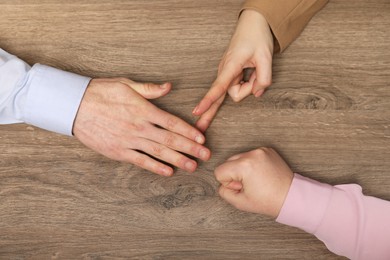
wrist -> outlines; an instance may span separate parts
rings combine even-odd
[[[249,9],[245,9],[242,13],[238,22],[236,30],[235,37],[243,39],[251,39],[259,45],[267,48],[272,54],[274,50],[274,37],[270,26],[265,16],[259,12],[255,10]]]
[[[269,26],[267,21],[265,17],[259,12],[255,10],[251,9],[247,9],[243,10],[240,16],[239,21],[248,21],[253,22],[255,21],[259,23],[265,24],[268,26]]]
[[[277,196],[276,197],[277,201],[274,203],[276,204],[275,209],[272,216],[275,220],[278,217],[283,207],[290,190],[293,180],[294,176],[292,172],[284,179],[283,179],[281,184],[276,193]]]

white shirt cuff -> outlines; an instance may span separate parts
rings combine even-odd
[[[86,89],[91,79],[86,77],[56,69],[51,67],[39,64],[35,64],[30,71],[31,74],[26,85],[29,85],[26,102],[23,121],[34,126],[58,133],[71,136],[74,122],[77,112]]]

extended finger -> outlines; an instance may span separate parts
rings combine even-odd
[[[196,126],[200,131],[205,132],[210,125],[213,119],[217,113],[225,98],[225,95],[224,95],[214,103],[212,105],[209,109],[209,110],[204,113],[198,120],[196,123]]]
[[[148,117],[151,123],[156,124],[164,128],[169,131],[176,133],[196,142],[202,145],[205,141],[205,137],[199,130],[187,123],[183,120],[166,112],[162,110],[157,108],[150,112]]]
[[[230,86],[232,81],[242,72],[242,66],[237,62],[230,62],[225,65],[222,69],[216,80],[215,80],[210,89],[193,111],[193,114],[199,116],[206,112],[212,105],[224,95],[226,94],[227,90]]]
[[[195,161],[188,158],[182,154],[171,149],[165,146],[150,140],[144,139],[137,148],[152,156],[168,163],[186,171],[191,172],[191,173],[195,171],[197,167],[197,163]]]
[[[137,166],[157,174],[165,176],[171,176],[173,173],[173,169],[170,167],[146,155],[136,151],[130,149],[126,149],[122,154],[121,157],[122,161],[129,162]]]
[[[205,161],[209,160],[211,154],[210,150],[205,147],[204,146],[178,134],[162,129],[154,127],[148,134],[148,136],[143,137],[153,141],[161,144],[172,149],[195,157]]]

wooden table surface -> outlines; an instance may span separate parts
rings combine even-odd
[[[213,176],[213,169],[233,154],[262,146],[277,148],[295,172],[332,184],[359,183],[366,194],[390,200],[390,0],[331,0],[325,9],[314,18],[299,39],[282,54],[275,56],[273,84],[261,99],[250,97],[238,104],[227,99],[207,134],[207,145],[213,150],[213,158],[191,175],[178,170],[172,178],[159,177],[131,165],[109,160],[84,147],[75,138],[65,137],[22,124],[0,126],[0,259],[228,259],[338,259],[316,238],[297,229],[278,224],[265,217],[238,211],[220,199],[217,192],[218,185]],[[31,63],[41,63],[93,77],[127,77],[138,81],[173,82],[174,88],[171,94],[154,102],[161,107],[193,123],[192,109],[209,88],[216,75],[217,66],[234,30],[237,16],[242,0],[106,0],[1,0],[0,5],[0,47]]]

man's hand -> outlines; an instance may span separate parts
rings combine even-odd
[[[158,174],[169,176],[173,175],[173,169],[153,158],[156,158],[190,172],[194,172],[197,167],[197,163],[183,154],[187,154],[205,161],[210,158],[210,151],[202,145],[206,140],[201,132],[182,120],[158,108],[146,100],[160,97],[166,95],[170,90],[172,86],[168,83],[161,85],[136,83],[128,79],[120,78],[118,79],[93,79],[89,84],[75,120],[73,131],[75,136],[88,147],[112,159],[131,163]]]
[[[209,126],[222,103],[227,92],[235,102],[239,102],[252,93],[256,97],[260,97],[264,91],[272,82],[272,61],[274,44],[273,40],[273,36],[266,20],[261,14],[253,10],[245,10],[241,15],[235,33],[232,38],[230,44],[219,65],[218,75],[211,88],[205,96],[195,108],[193,112],[194,115],[201,116],[196,125],[201,131],[205,131]],[[247,79],[244,79],[244,70],[248,68],[254,68]]]
[[[261,148],[245,153],[236,155],[230,158],[223,164],[218,167],[215,171],[216,178],[221,184],[219,192],[220,196],[228,202],[240,210],[267,215],[277,219],[292,182],[293,174],[290,168],[284,161],[273,149],[267,148]]]

